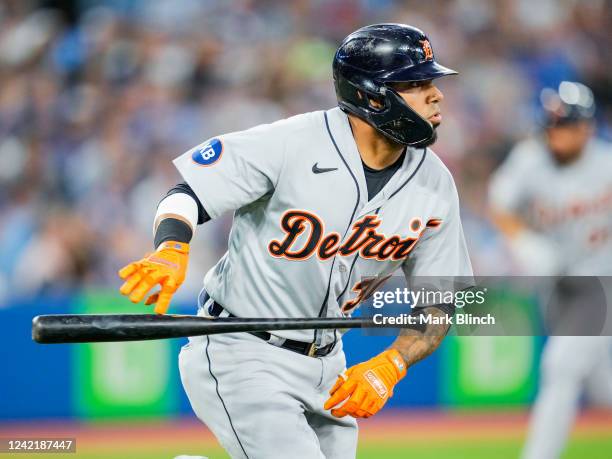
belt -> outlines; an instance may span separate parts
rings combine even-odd
[[[278,345],[270,342],[272,335],[267,332],[248,332],[251,334],[273,345],[304,355],[312,357],[320,357],[328,355],[335,347],[336,341],[322,347],[317,347],[314,342],[305,342],[288,339],[284,339],[284,341]]]
[[[267,342],[269,344],[295,352],[304,355],[312,357],[322,357],[328,355],[334,348],[336,344],[336,339],[331,343],[322,347],[317,347],[314,342],[306,342],[289,339],[284,339],[272,340],[273,336],[269,332],[261,331],[248,332],[248,333]],[[224,311],[228,314],[226,317],[237,317],[228,311],[220,304],[213,300],[207,309],[210,315],[217,317]]]

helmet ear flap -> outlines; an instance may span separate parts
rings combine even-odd
[[[372,113],[371,118],[376,128],[388,137],[401,144],[408,145],[419,145],[432,139],[435,135],[435,131],[432,125],[415,112],[403,99],[398,93],[390,88],[386,88],[385,97],[389,104],[389,110],[385,113]]]

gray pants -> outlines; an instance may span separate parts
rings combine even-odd
[[[181,380],[195,414],[207,425],[232,458],[268,459],[293,457],[309,459],[322,458],[355,458],[357,443],[357,423],[352,417],[336,418],[322,408],[328,396],[328,392],[341,372],[345,370],[346,364],[341,342],[325,357],[308,357],[267,343],[247,333],[235,333],[192,338],[181,350],[179,360]]]
[[[612,363],[610,359],[610,351],[612,347],[612,336],[554,336],[549,338],[544,350],[541,363],[541,379],[539,392],[532,411],[527,441],[522,455],[523,459],[555,459],[559,458],[568,437],[579,407],[579,399],[584,389],[589,401],[601,406],[612,407]]]

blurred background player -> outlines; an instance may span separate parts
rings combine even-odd
[[[543,116],[543,128],[540,135],[518,143],[494,175],[490,187],[490,198],[494,220],[507,238],[520,272],[530,275],[551,276],[609,276],[612,271],[612,148],[610,144],[594,137],[595,102],[592,91],[583,84],[563,80],[557,89],[545,88],[540,94]],[[540,389],[533,409],[524,459],[550,459],[559,457],[573,422],[583,388],[592,401],[612,406],[612,367],[610,359],[611,338],[598,336],[605,318],[606,299],[602,295],[601,285],[587,277],[566,277],[555,280],[555,290],[547,315],[550,337],[542,355]],[[582,334],[591,336],[560,336]]]

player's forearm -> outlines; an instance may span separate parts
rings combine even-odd
[[[505,236],[511,239],[528,230],[528,228],[524,221],[518,216],[508,212],[495,209],[490,210],[491,215],[491,219],[500,232]]]
[[[429,323],[423,331],[414,329],[403,329],[399,336],[390,347],[399,351],[408,367],[428,356],[436,350],[446,335],[450,325],[442,322],[441,324]],[[429,307],[424,309],[423,314],[428,314],[435,317],[444,317],[448,314],[435,307]]]

